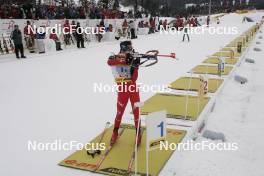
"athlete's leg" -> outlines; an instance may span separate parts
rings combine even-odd
[[[114,127],[117,128],[119,128],[122,118],[123,115],[129,98],[129,93],[127,92],[118,92],[117,105],[117,111],[115,119],[115,123]]]
[[[113,133],[111,139],[111,141],[110,141],[112,144],[115,143],[118,137],[118,130],[120,126],[123,114],[125,110],[129,97],[129,93],[127,92],[118,92],[117,105],[117,110],[114,126]]]

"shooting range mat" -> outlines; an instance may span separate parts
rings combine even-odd
[[[213,57],[210,57],[203,61],[203,63],[216,64],[217,64],[221,61],[217,58],[219,57],[211,56]],[[232,65],[236,64],[238,60],[238,59],[236,56],[234,59],[230,59],[228,56],[226,59],[225,57],[225,64],[229,64]]]
[[[133,125],[126,124],[122,124],[121,127],[125,129],[118,140],[113,147],[100,167],[95,171],[93,171],[96,165],[100,158],[105,152],[105,150],[99,155],[95,155],[94,158],[88,155],[85,149],[77,151],[59,163],[60,166],[63,166],[78,169],[99,173],[109,175],[129,175],[127,169],[128,169],[128,165],[132,155],[132,151],[134,150],[134,140],[136,131]],[[175,150],[161,150],[157,149],[149,152],[149,174],[153,176],[157,176],[171,156]],[[144,130],[142,138],[142,142],[138,150],[138,173],[141,175],[146,175],[146,131]],[[167,134],[166,139],[169,144],[173,143],[175,144],[179,143],[183,139],[186,134],[186,131],[173,129],[167,129]],[[112,134],[113,126],[108,128],[103,138],[102,143],[106,143],[106,149],[109,145],[110,139]],[[101,134],[100,134],[89,143],[96,143],[99,141]],[[134,167],[133,165],[131,175],[134,171]]]
[[[197,66],[192,69],[193,74],[194,73],[199,74],[209,74],[218,75],[218,67],[216,66],[200,65]],[[223,73],[221,74],[224,75],[228,75],[232,69],[232,67],[230,66],[225,66],[225,69]]]
[[[225,51],[220,51],[213,54],[213,56],[220,57],[220,56],[230,58],[231,56],[231,51],[229,50],[230,51],[223,50]],[[239,57],[242,55],[240,53],[234,52],[234,57]]]
[[[185,114],[186,116],[186,120],[192,120],[192,121],[196,120],[210,99],[211,98],[207,97],[200,98],[196,96],[184,95],[169,94],[165,94],[161,93],[162,94],[156,94],[144,102],[144,106],[140,109],[141,114],[145,115],[153,112],[165,110],[167,111],[167,117],[170,118],[174,118],[185,119]],[[186,107],[186,102],[187,104],[187,110]]]
[[[196,77],[182,77],[173,82],[169,85],[169,88],[179,90],[187,90],[189,89],[189,91],[198,91],[201,84],[200,79],[201,78]],[[223,79],[219,79],[209,78],[208,81],[208,91],[211,93],[215,93],[218,88],[219,88],[223,81]],[[190,86],[190,90],[189,87],[189,85]]]

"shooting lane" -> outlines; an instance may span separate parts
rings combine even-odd
[[[176,90],[194,91],[198,92],[200,88],[201,84],[200,78],[198,77],[181,77],[175,81],[171,83],[170,82],[169,88]],[[208,92],[213,93],[215,93],[219,87],[220,87],[223,82],[223,79],[214,78],[210,78],[209,80],[208,78]]]
[[[173,82],[169,84],[169,88],[175,90],[181,90],[185,91],[185,95],[183,92],[181,95],[173,94],[157,94],[145,101],[144,105],[141,109],[141,114],[145,115],[152,112],[163,110],[167,110],[167,117],[173,118],[178,118],[182,119],[184,117],[189,120],[196,120],[199,116],[203,109],[208,103],[210,101],[210,97],[204,97],[201,103],[199,111],[197,111],[198,108],[196,103],[199,96],[199,91],[201,84],[200,80],[199,75],[204,75],[209,76],[208,83],[208,92],[211,93],[217,94],[217,92],[221,87],[226,79],[225,77],[228,77],[233,70],[233,68],[237,66],[238,61],[242,59],[245,52],[249,45],[249,43],[255,35],[259,27],[255,25],[238,37],[225,47],[221,49],[217,52],[203,61],[202,65],[198,65],[191,70],[188,74],[192,76],[187,76],[181,77]],[[223,57],[227,66],[224,67],[224,71],[219,75],[219,69],[218,65],[220,61],[219,57]],[[190,96],[188,92],[193,91],[197,92],[197,96]],[[185,113],[185,105],[189,107],[189,112]],[[186,102],[186,97],[189,97],[189,102]]]
[[[101,155],[97,154],[93,156],[95,157],[87,156],[87,149],[78,150],[71,155],[59,163],[60,166],[63,166],[87,171],[109,175],[131,175],[135,172],[132,170],[130,174],[127,169],[128,169],[128,164],[130,161],[131,156],[134,149],[134,140],[126,140],[129,139],[134,139],[135,131],[134,125],[122,124],[120,128],[124,128],[124,131],[121,135],[118,142],[115,146],[111,151],[108,156],[99,168],[96,169],[96,165],[100,160],[101,156],[107,151],[105,150],[102,151]],[[173,153],[175,151],[170,149],[168,150],[159,150],[151,151],[150,153],[149,168],[151,168],[149,174],[154,176],[159,174],[159,173],[165,165],[167,161]],[[141,175],[146,175],[146,136],[145,129],[143,129],[142,140],[141,146],[138,152],[138,157],[137,161],[139,164],[138,171],[137,173]],[[167,129],[167,136],[166,140],[170,143],[178,144],[184,137],[186,135],[186,131],[173,129]],[[109,146],[110,140],[114,126],[110,126],[112,127],[108,128],[101,142],[106,144],[106,148]],[[86,144],[96,144],[100,139],[101,133],[98,136]]]

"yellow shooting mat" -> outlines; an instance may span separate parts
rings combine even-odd
[[[192,72],[198,74],[209,74],[218,75],[218,66],[204,65],[200,65],[196,66],[196,67],[192,69]],[[225,69],[223,73],[221,74],[224,75],[228,75],[232,69],[234,67],[229,66],[225,66]]]
[[[242,42],[242,47],[247,47],[248,46],[247,42],[245,45],[245,43],[243,44],[242,40],[237,40],[239,41],[233,41],[228,44],[227,47],[237,47],[239,42]]]
[[[254,36],[255,34],[255,26],[253,26],[253,27],[249,29],[249,30],[245,32],[240,36],[235,39],[228,44],[227,47],[237,47],[238,42],[242,42],[243,46],[248,46],[249,41],[251,41],[253,36],[252,35],[252,31]],[[248,42],[246,42],[246,36],[248,36]]]
[[[248,43],[249,43],[252,38],[250,35],[250,32],[245,32],[239,37],[244,37],[245,38],[245,42]],[[249,41],[246,41],[247,40]]]
[[[191,91],[198,91],[200,87],[201,83],[199,78],[197,77],[181,77],[175,81],[171,83],[170,82],[169,88],[179,90],[187,90],[189,89]],[[215,91],[219,88],[223,81],[223,79],[209,78],[208,81],[208,91],[212,93],[217,92]]]
[[[247,47],[241,47],[241,51],[243,51],[241,53],[237,52],[237,47],[225,47],[221,49],[220,52],[225,52],[229,53],[228,56],[225,57],[230,57],[231,50],[234,51],[234,57],[241,57],[242,53],[246,50]]]
[[[248,36],[253,37],[255,35],[258,30],[258,25],[255,25],[251,27],[251,28],[242,34],[246,35],[250,35]],[[253,32],[253,36],[252,35]]]
[[[236,53],[242,55],[242,53],[238,53],[237,51],[237,47],[225,47],[220,50],[222,51],[230,51],[231,49]],[[245,51],[247,47],[241,47],[241,51],[244,52]],[[238,57],[240,57],[239,55]]]
[[[213,54],[213,56],[220,57],[226,57],[230,58],[231,54],[231,52],[229,51],[224,50],[226,51],[220,51]],[[241,53],[234,52],[234,57],[240,57],[241,55]]]
[[[238,46],[238,42],[231,42],[224,47],[233,48],[234,48],[236,52]],[[242,46],[241,50],[243,51],[241,52],[244,52],[248,46]]]
[[[94,170],[96,164],[100,159],[105,152],[105,150],[99,155],[95,155],[94,158],[88,155],[85,149],[77,151],[59,163],[59,165],[67,167],[109,175],[132,175],[134,172],[134,163],[130,174],[128,172],[128,167],[134,148],[134,142],[136,131],[134,125],[126,124],[122,124],[121,127],[125,129],[117,141],[114,146],[105,159],[100,167],[95,171]],[[169,150],[163,150],[157,149],[149,152],[149,175],[157,176],[162,169],[165,165],[175,150],[167,149]],[[142,175],[146,175],[146,132],[143,126],[143,130],[142,140],[141,144],[138,150],[138,160],[137,158],[138,166],[138,174]],[[168,144],[176,144],[180,143],[185,136],[187,131],[172,129],[167,129],[166,141],[168,141]],[[112,134],[113,126],[111,126],[106,132],[101,143],[105,143],[106,149],[109,145],[109,142]],[[100,134],[89,143],[98,143],[101,136]]]
[[[251,40],[251,36],[248,35],[248,43],[246,40],[246,35],[248,34],[242,34],[242,35],[231,41],[227,46],[228,47],[237,47],[238,43],[238,42],[242,42],[242,47],[247,47],[250,40]]]
[[[216,64],[220,63],[219,57],[214,56],[210,56],[212,57],[209,57],[203,61],[203,63]],[[225,58],[225,63],[228,64],[233,65],[237,63],[238,59],[236,56],[234,59],[231,59],[228,57]]]
[[[238,46],[238,42],[232,42],[228,44],[227,47],[237,47]]]
[[[186,120],[192,120],[192,121],[196,120],[210,99],[209,97],[198,98],[197,96],[185,95],[167,94],[159,93],[161,94],[156,94],[144,102],[144,106],[140,109],[140,113],[145,115],[154,112],[159,111],[166,110],[167,116],[168,118],[172,118],[185,119],[185,114],[186,116]],[[187,103],[187,107],[186,109],[186,105]]]
[[[252,34],[251,36],[252,32],[253,31],[249,30],[245,32],[241,35],[247,35],[250,41],[252,38]]]

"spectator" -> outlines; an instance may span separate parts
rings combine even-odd
[[[163,24],[162,20],[159,20],[158,29],[159,32],[161,29],[161,27]]]
[[[149,28],[149,23],[147,22],[144,23],[144,28]]]
[[[150,23],[149,34],[154,33],[155,33],[155,20],[151,17],[149,21]]]
[[[82,27],[81,27],[79,22],[77,22],[76,29],[76,36],[77,44],[77,48],[86,48],[84,46],[84,42],[83,31]]]
[[[198,19],[199,18],[195,17],[195,26],[198,27],[196,26],[201,26],[198,21]]]
[[[107,28],[106,26],[106,32],[113,32],[113,28],[112,24],[109,24]]]
[[[30,21],[27,21],[27,24],[24,29],[24,35],[26,43],[26,45],[30,53],[34,53],[35,51],[34,52],[35,42],[35,32],[32,25],[31,25]]]
[[[70,27],[69,20],[66,20],[63,26],[64,28],[64,32],[66,33],[63,34],[64,38],[64,41],[66,45],[70,45],[70,40],[71,36],[70,31]]]
[[[131,39],[133,39],[137,38],[136,33],[136,26],[134,21],[132,19],[129,23],[130,35]]]
[[[162,25],[163,25],[163,28],[166,29],[167,23],[167,19],[165,19]]]
[[[184,32],[182,41],[183,43],[185,41],[185,37],[186,35],[188,39],[188,43],[190,41],[189,34],[189,28],[190,24],[186,21],[185,21],[184,25],[183,34]]]
[[[56,33],[55,29],[53,29],[49,37],[50,39],[54,40],[56,47],[56,51],[62,50],[61,45],[61,43]]]
[[[120,28],[116,30],[115,35],[115,39],[118,40],[122,37],[122,30]]]
[[[207,26],[208,27],[209,27],[210,21],[210,16],[207,16],[206,22]]]
[[[138,28],[144,28],[144,21],[140,21],[138,24]]]
[[[38,31],[37,32],[36,37],[38,50],[39,52],[39,54],[41,54],[45,53],[45,45],[44,41],[46,34],[44,31],[45,31],[45,26],[41,26],[39,27],[43,29]]]
[[[14,25],[14,29],[11,34],[11,38],[13,41],[15,46],[15,50],[16,58],[18,59],[20,58],[19,53],[20,51],[21,58],[26,58],[24,54],[24,52],[22,40],[22,34],[20,30],[19,29],[18,25]]]
[[[66,6],[62,5],[61,6],[41,4],[33,6],[33,3],[24,3],[19,1],[15,4],[9,5],[11,4],[5,4],[1,5],[0,10],[0,19],[6,19],[10,18],[19,19],[23,18],[26,19],[65,19],[63,18],[70,19],[85,19],[87,16],[91,19],[110,19],[123,18],[125,17],[124,12],[112,9],[101,8],[100,6],[96,6],[86,2],[84,5],[80,6],[70,5],[70,4]],[[131,10],[127,15],[127,17],[132,18],[134,17]],[[139,12],[135,14],[135,17],[142,17],[141,13]]]
[[[190,17],[189,19],[189,23],[190,27],[195,27],[196,25],[195,26],[195,21],[194,17]]]
[[[74,38],[77,42],[76,29],[77,25],[76,24],[74,20],[73,20],[71,24],[73,32],[74,33],[70,36],[70,38],[72,42],[73,44],[74,42],[72,36],[73,35]]]
[[[100,27],[105,27],[104,19],[102,19],[99,24]]]
[[[127,34],[128,24],[126,19],[125,18],[122,24],[123,37],[124,36],[128,35]]]
[[[98,41],[98,42],[102,42],[101,41],[103,37],[104,36],[100,33],[100,29],[98,29],[102,26],[98,25],[97,26],[97,27],[94,32],[95,32],[96,37]]]
[[[216,20],[217,24],[220,24],[220,18],[218,16]]]

